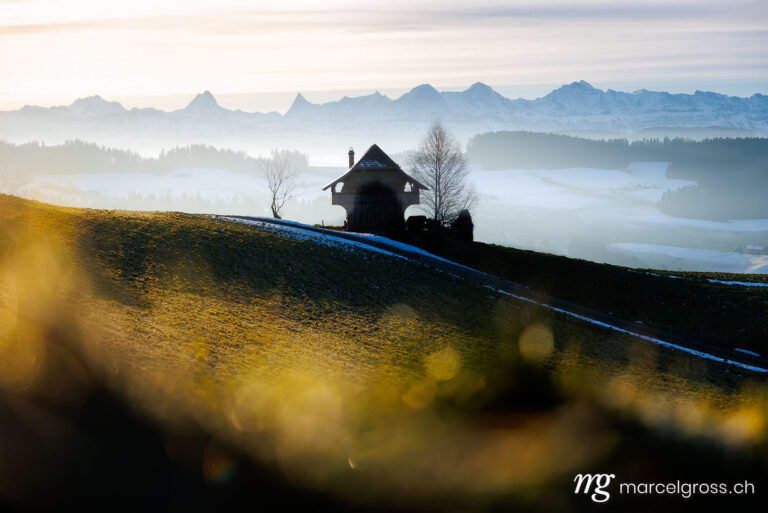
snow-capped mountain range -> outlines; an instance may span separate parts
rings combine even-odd
[[[477,133],[500,129],[549,131],[590,130],[626,133],[653,127],[720,127],[747,130],[760,134],[768,134],[768,95],[756,94],[748,98],[698,91],[693,94],[676,94],[643,90],[628,92],[598,89],[582,80],[561,87],[536,100],[506,98],[487,85],[477,82],[462,92],[440,91],[428,84],[418,86],[395,100],[379,93],[319,104],[312,103],[299,93],[286,114],[231,110],[221,107],[209,91],[198,94],[185,108],[169,112],[151,108],[125,109],[121,104],[95,96],[79,99],[70,105],[47,108],[27,106],[15,111],[0,112],[0,139],[16,142],[39,140],[54,142],[76,138],[124,146],[183,144],[193,142],[230,143],[243,148],[255,143],[270,145],[286,142],[292,148],[324,143],[330,136],[392,142],[397,146],[413,147],[411,140],[436,118],[442,119],[460,138],[465,139]]]

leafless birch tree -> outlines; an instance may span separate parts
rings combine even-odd
[[[468,180],[468,172],[459,142],[449,134],[440,122],[436,121],[430,128],[417,151],[412,153],[410,159],[410,172],[414,178],[430,189],[421,193],[420,198],[421,207],[425,214],[431,217],[441,226],[446,227],[453,222],[461,211],[470,209],[477,203],[477,195]]]
[[[295,187],[296,172],[289,163],[288,156],[288,152],[273,149],[269,157],[259,159],[258,163],[262,174],[266,180],[271,199],[271,211],[274,218],[281,219],[280,211],[287,200],[291,198]]]

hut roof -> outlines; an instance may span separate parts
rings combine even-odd
[[[373,170],[378,171],[385,170],[397,172],[403,175],[407,182],[413,183],[416,188],[427,190],[429,189],[409,175],[382,150],[374,143],[351,168],[333,181],[324,186],[322,190],[326,190],[344,179],[351,174],[364,172]]]

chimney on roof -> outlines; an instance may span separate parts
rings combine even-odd
[[[349,168],[352,168],[354,164],[354,156],[355,154],[353,148],[350,148],[349,153],[348,151],[349,163]]]

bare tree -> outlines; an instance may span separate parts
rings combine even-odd
[[[291,198],[295,187],[296,172],[289,162],[289,153],[285,151],[281,151],[273,149],[269,157],[258,159],[258,164],[262,174],[267,181],[267,185],[271,198],[271,211],[274,218],[281,219],[280,211],[287,200]]]
[[[409,165],[412,176],[430,189],[421,193],[420,202],[422,210],[442,227],[446,227],[454,221],[462,210],[470,210],[477,202],[477,195],[468,180],[468,172],[459,142],[449,134],[439,121],[435,121],[428,131],[418,150],[411,153]]]

